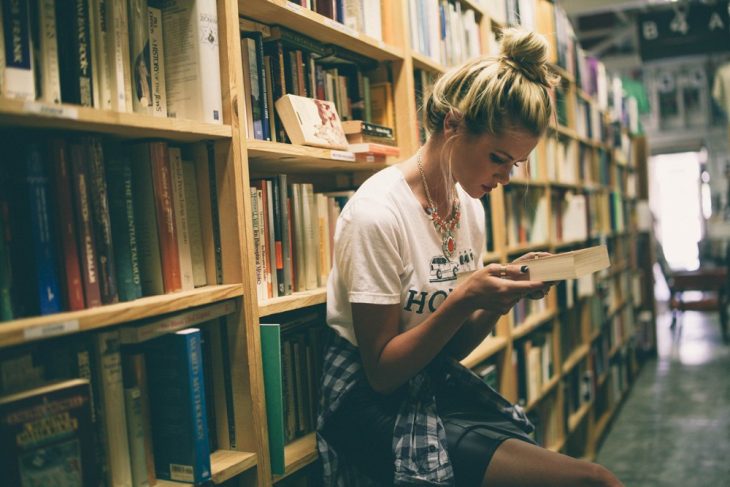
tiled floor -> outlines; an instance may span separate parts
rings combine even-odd
[[[730,487],[730,346],[722,344],[717,315],[688,312],[680,319],[681,325],[675,334],[668,329],[668,315],[661,316],[658,325],[658,358],[646,363],[598,453],[596,461],[606,466],[618,476],[627,487]]]

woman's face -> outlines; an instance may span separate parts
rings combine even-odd
[[[527,163],[527,159],[538,143],[539,137],[525,130],[518,128],[504,130],[500,135],[483,134],[479,135],[461,134],[454,140],[451,152],[447,149],[444,154],[452,153],[452,170],[454,178],[471,197],[480,198],[485,194],[490,192],[500,184],[505,185],[509,183],[512,168]]]

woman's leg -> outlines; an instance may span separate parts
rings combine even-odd
[[[623,485],[614,475],[605,468],[597,464],[575,459],[571,457],[550,451],[517,439],[508,439],[501,444],[494,454],[487,468],[482,486],[486,487],[623,487]]]

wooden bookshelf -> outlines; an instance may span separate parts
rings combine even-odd
[[[590,348],[588,344],[583,344],[575,349],[571,354],[565,361],[562,367],[563,374],[566,374],[588,355]]]
[[[578,426],[582,421],[586,419],[591,408],[593,404],[591,401],[582,405],[575,413],[571,414],[568,420],[568,430],[571,434]]]
[[[326,302],[326,288],[318,288],[313,290],[293,293],[292,295],[274,298],[266,300],[260,302],[259,307],[259,316],[262,317],[284,312],[295,310],[324,303]]]
[[[294,174],[307,173],[330,173],[334,171],[354,172],[361,171],[375,171],[385,168],[387,164],[356,162],[354,153],[343,150],[336,150],[257,140],[248,140],[247,145],[250,171],[258,173],[290,173]]]
[[[543,384],[539,395],[527,404],[525,408],[526,412],[529,412],[537,406],[544,398],[548,396],[559,383],[561,378],[560,375],[556,375],[547,382],[548,383]]]
[[[162,138],[179,142],[196,142],[205,140],[228,139],[232,138],[232,126],[225,124],[219,125],[188,120],[110,111],[67,104],[51,104],[37,101],[29,102],[0,98],[0,126],[28,129],[36,129],[69,130],[107,134],[128,139],[149,138]]]
[[[415,69],[419,69],[429,71],[440,74],[445,72],[447,68],[440,63],[427,56],[424,55],[416,51],[412,51],[411,56],[413,61],[413,65]]]
[[[257,457],[256,453],[225,450],[219,450],[211,454],[211,479],[214,484],[221,484],[230,479],[248,470],[256,467],[257,463]],[[162,480],[157,479],[156,485],[164,487],[179,487],[191,484],[181,482]]]
[[[284,475],[275,477],[274,480],[275,483],[285,478],[315,461],[318,457],[316,442],[316,433],[310,433],[286,445],[285,450],[285,471]]]
[[[556,309],[548,309],[539,313],[529,315],[524,321],[512,330],[512,339],[515,340],[519,339],[531,333],[536,329],[540,327],[547,322],[553,319],[556,315]]]
[[[468,368],[472,368],[482,362],[488,359],[497,353],[504,350],[507,346],[509,342],[505,337],[499,336],[489,336],[466,357],[461,362],[461,364]]]
[[[194,290],[141,298],[133,301],[113,304],[72,312],[66,312],[43,316],[19,319],[0,326],[0,348],[16,345],[63,335],[101,329],[107,327],[169,313],[182,311],[193,307],[243,296],[243,288],[241,284],[205,286]]]

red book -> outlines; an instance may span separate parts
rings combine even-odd
[[[93,307],[101,305],[99,276],[97,264],[95,240],[92,224],[91,208],[89,195],[88,176],[86,168],[86,160],[87,150],[86,146],[78,142],[72,142],[69,147],[69,151],[74,199],[74,210],[76,222],[78,250],[81,263],[81,274],[85,297],[86,307]]]
[[[148,144],[150,160],[159,238],[163,285],[166,293],[182,290],[182,284],[177,233],[173,203],[171,173],[167,142],[151,142]]]
[[[76,228],[71,190],[71,178],[65,140],[61,138],[54,138],[49,141],[49,148],[55,200],[57,229],[58,240],[60,244],[58,248],[60,267],[64,274],[65,284],[62,288],[63,299],[66,309],[73,311],[84,309],[85,305]]]

